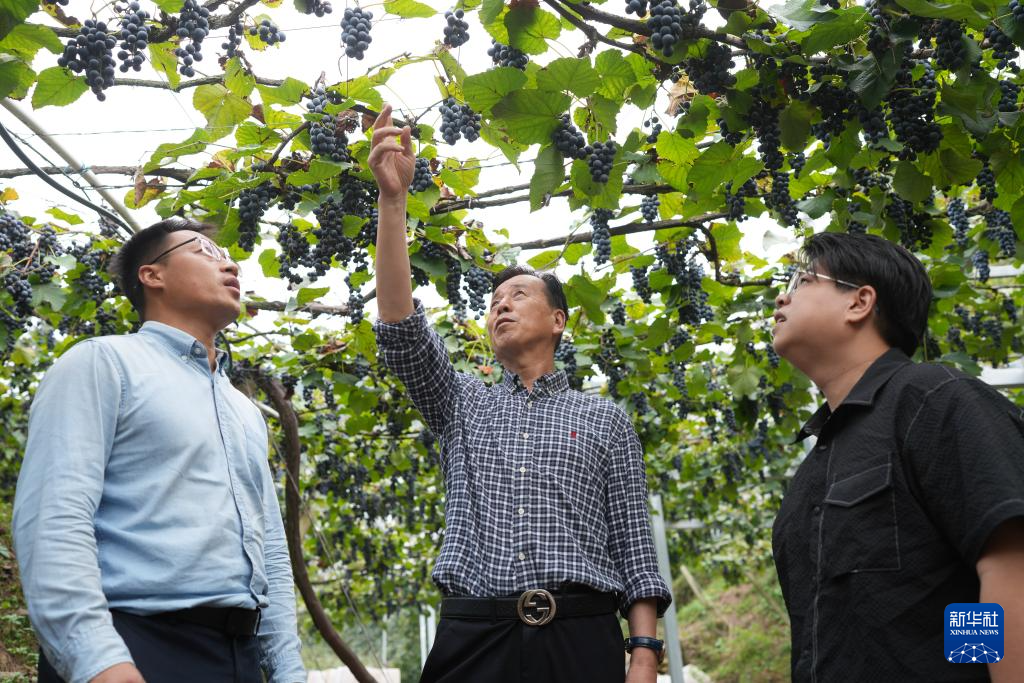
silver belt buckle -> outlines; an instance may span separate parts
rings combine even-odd
[[[517,615],[523,623],[530,626],[542,626],[551,622],[555,618],[557,607],[555,598],[549,591],[542,589],[536,589],[523,592],[517,602]]]

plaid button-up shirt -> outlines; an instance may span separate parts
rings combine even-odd
[[[490,385],[454,369],[439,335],[429,326],[422,304],[417,300],[415,313],[401,322],[376,324],[377,339],[384,362],[403,382],[431,430],[439,437],[446,492],[446,534],[432,577],[445,594],[477,597],[507,595],[535,588],[556,589],[571,582],[618,594],[623,612],[639,598],[657,597],[659,615],[672,599],[658,571],[647,509],[647,489],[641,444],[627,415],[612,402],[571,390],[561,370],[539,378],[529,393],[513,373],[506,371],[500,384]]]

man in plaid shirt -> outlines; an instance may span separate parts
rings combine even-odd
[[[554,353],[565,326],[568,305],[556,276],[513,266],[497,276],[486,326],[493,350],[504,370],[501,383],[491,386],[454,370],[440,337],[429,326],[422,305],[413,299],[406,236],[406,196],[416,165],[408,128],[395,128],[388,105],[375,123],[369,164],[380,187],[376,266],[378,311],[377,338],[385,362],[402,380],[431,430],[440,436],[442,469],[446,488],[446,534],[433,577],[445,595],[434,645],[420,682],[507,682],[654,683],[663,643],[655,639],[657,619],[672,598],[657,569],[646,504],[647,490],[641,445],[627,416],[612,402],[570,390],[565,374],[554,369]],[[616,608],[629,619],[630,667],[626,674]]]

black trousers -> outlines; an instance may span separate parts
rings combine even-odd
[[[144,617],[112,610],[114,627],[125,642],[138,669],[147,683],[263,683],[256,636],[244,637],[228,636],[212,628],[161,616]],[[64,683],[42,653],[40,653],[39,668],[39,683]]]
[[[625,676],[625,660],[622,631],[615,613],[586,617],[558,618],[544,626],[529,626],[517,620],[480,620],[444,617],[438,624],[434,643],[421,674],[420,683],[623,683]]]

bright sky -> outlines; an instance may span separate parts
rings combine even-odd
[[[191,106],[194,88],[178,94],[166,90],[117,86],[108,90],[106,102],[99,102],[90,91],[68,107],[45,107],[32,113],[27,100],[18,104],[85,165],[142,165],[160,143],[186,139],[195,128],[205,125],[203,116]],[[361,5],[374,13],[373,41],[362,61],[346,58],[340,46],[340,19],[346,3],[335,2],[333,13],[322,18],[298,13],[288,0],[272,11],[261,4],[250,10],[250,17],[266,13],[287,36],[286,42],[258,53],[242,46],[258,77],[273,78],[295,77],[312,84],[323,71],[329,84],[365,74],[371,68],[407,52],[415,56],[431,53],[442,38],[443,12],[451,6],[428,1],[440,14],[428,19],[401,19],[384,13],[380,4]],[[533,215],[527,203],[471,211],[470,218],[482,221],[488,229],[508,228],[512,242],[567,234],[583,217],[583,212],[570,213],[565,199],[556,199]],[[380,91],[397,109],[417,115],[442,99],[435,78],[441,71],[433,61],[402,67]],[[491,189],[530,182],[536,147],[523,154],[519,171],[485,143],[460,141],[453,149],[440,140],[437,147],[441,156],[478,157],[485,162],[478,189]],[[26,215],[42,216],[45,208],[56,205],[90,220],[90,211],[58,194],[32,176],[0,182],[0,186],[14,187],[22,198],[12,208]],[[492,65],[487,52],[492,40],[470,12],[470,41],[454,53],[467,73],[479,73]],[[41,153],[46,159],[29,152],[39,165],[64,165],[48,147],[5,110],[0,110],[2,123]],[[243,280],[269,300],[288,298],[285,282],[264,280],[255,261],[243,265]],[[217,58],[228,29],[220,29],[203,41],[204,60],[196,64],[198,76],[220,74]],[[535,58],[540,62],[575,54],[585,39],[580,31],[564,32],[548,54]],[[772,221],[753,219],[743,223],[745,249],[765,254],[762,236]],[[105,4],[71,0],[65,13],[87,19],[92,6],[98,19],[111,22],[112,8]],[[619,140],[651,114],[626,106],[619,115]],[[131,177],[101,176],[101,180],[114,186],[113,193],[120,198],[131,189]],[[203,166],[219,148],[215,143],[205,154],[180,160],[191,167]],[[37,72],[55,64],[57,55],[41,50],[34,65]],[[23,166],[6,147],[0,149],[0,168]],[[135,213],[143,227],[159,219],[150,205]],[[131,77],[164,80],[147,62],[140,73],[129,73]],[[323,299],[323,303],[342,303],[348,298],[342,286]],[[642,248],[651,244],[649,235],[630,236],[630,243]],[[423,122],[437,126],[441,115],[435,110],[424,117]],[[668,95],[662,90],[654,110],[665,111]],[[30,21],[51,24],[53,20],[40,11]],[[624,196],[623,205],[639,205],[640,196]],[[772,254],[783,253],[791,247],[788,243],[771,249]],[[155,5],[142,0],[142,8],[156,15]],[[704,17],[709,24],[719,20],[713,10]],[[93,202],[101,203],[96,192],[88,192]],[[56,180],[70,186],[68,179],[57,175]],[[233,145],[233,135],[221,141]],[[662,117],[667,129],[671,120]],[[785,236],[776,228],[772,234]]]

